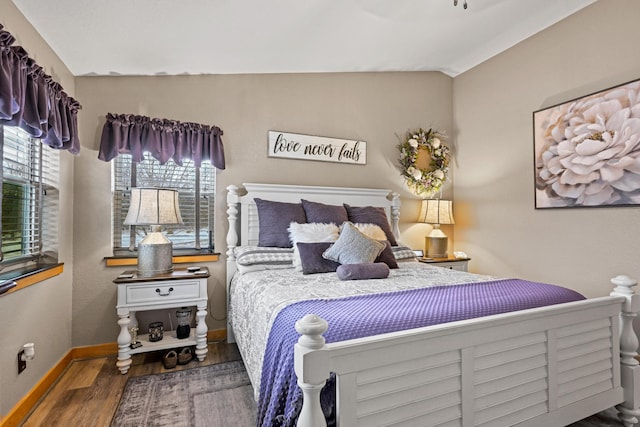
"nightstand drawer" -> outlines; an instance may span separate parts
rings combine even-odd
[[[418,261],[428,264],[432,266],[467,272],[468,270],[468,263],[471,258],[418,258]]]
[[[463,271],[467,271],[467,261],[463,261],[461,262],[453,262],[441,263],[435,266],[437,266],[442,268],[446,268],[454,270]]]
[[[200,287],[198,281],[183,281],[179,282],[174,282],[158,283],[146,285],[134,284],[127,285],[126,294],[126,304],[151,303],[161,303],[167,301],[186,299],[191,299],[200,297]]]

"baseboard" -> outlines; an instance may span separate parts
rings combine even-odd
[[[54,367],[48,371],[45,375],[14,407],[7,416],[2,419],[1,427],[13,427],[18,426],[37,403],[46,393],[73,360],[71,355],[73,350],[69,350]]]
[[[71,348],[53,368],[48,371],[45,375],[14,407],[6,416],[0,418],[0,427],[17,427],[47,392],[65,370],[74,360],[78,360],[96,357],[102,357],[117,354],[118,346],[116,342],[89,346]],[[220,329],[207,331],[207,342],[223,341],[226,338],[226,329]]]

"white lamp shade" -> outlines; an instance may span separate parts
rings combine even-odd
[[[160,225],[181,224],[183,223],[180,212],[178,198],[178,191],[170,189],[150,188],[131,188],[131,200],[129,208],[124,224],[129,225]]]
[[[422,202],[420,215],[418,221],[431,224],[455,224],[452,209],[452,201],[448,200],[432,199],[424,199]]]

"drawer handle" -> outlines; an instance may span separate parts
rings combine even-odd
[[[156,290],[155,290],[159,295],[160,296],[169,296],[172,291],[174,290],[173,287],[170,287],[168,290],[168,292],[164,293],[161,292],[160,288],[156,288]]]

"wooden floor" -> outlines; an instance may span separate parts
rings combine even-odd
[[[132,365],[127,375],[121,375],[115,364],[117,359],[116,355],[91,359],[74,361],[24,421],[22,426],[109,426],[118,404],[128,378],[132,377],[192,368],[241,359],[236,344],[218,343],[209,343],[207,357],[203,362],[193,361],[185,365],[179,365],[172,369],[165,369],[161,359],[164,352],[157,352],[137,354],[132,357]]]

